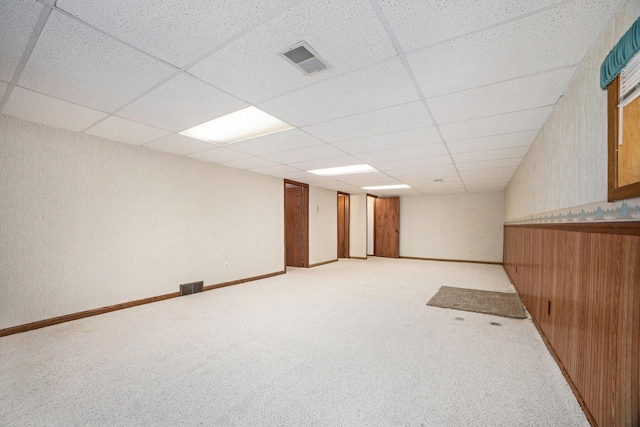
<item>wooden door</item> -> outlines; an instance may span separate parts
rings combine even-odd
[[[349,258],[349,194],[339,193],[338,194],[338,258]]]
[[[383,257],[399,258],[399,197],[395,197],[381,198],[379,197],[375,199],[374,230],[374,252],[376,256]]]
[[[305,267],[305,244],[304,191],[304,187],[291,187],[285,189],[285,240],[286,266]]]

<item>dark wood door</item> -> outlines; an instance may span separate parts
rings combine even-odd
[[[381,198],[379,197],[375,199],[374,212],[374,252],[376,256],[383,257],[399,258],[399,197],[395,197]]]
[[[285,188],[285,228],[286,266],[304,267],[305,253],[304,254],[305,244],[304,191],[304,187],[293,187],[289,188]]]
[[[338,258],[349,258],[349,195],[340,193],[338,193]]]

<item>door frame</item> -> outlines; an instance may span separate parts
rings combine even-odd
[[[283,215],[284,231],[283,235],[284,239],[284,252],[283,257],[284,269],[286,272],[287,262],[287,250],[286,235],[287,231],[286,216],[286,200],[285,202],[287,184],[297,186],[303,188],[303,195],[304,199],[303,204],[303,211],[304,219],[303,223],[304,229],[304,244],[303,248],[304,252],[303,261],[303,268],[309,268],[309,184],[307,184],[295,181],[284,179],[283,186]]]
[[[342,258],[350,258],[350,194],[338,191],[337,194],[337,200],[339,200],[341,196],[345,198],[344,230],[345,234],[344,239],[345,240],[344,257]],[[339,243],[340,218],[339,211],[340,208],[338,203],[337,228],[337,242],[339,246]],[[337,258],[339,258],[339,248],[338,246]]]

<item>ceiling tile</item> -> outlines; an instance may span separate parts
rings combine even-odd
[[[338,167],[355,165],[363,163],[359,159],[349,156],[345,155],[345,156],[320,159],[316,159],[297,163],[292,163],[288,165],[304,171],[310,170],[327,168],[334,167]],[[313,174],[309,174],[313,176]]]
[[[34,1],[2,1],[0,4],[0,58],[0,80],[8,82],[12,80],[14,73],[32,33],[39,16],[42,9],[42,5]]]
[[[488,169],[480,168],[482,169],[476,169],[462,170],[458,173],[460,173],[461,177],[466,178],[474,176],[500,175],[507,175],[511,176],[516,172],[518,165],[514,166],[499,167]]]
[[[444,176],[440,175],[436,178],[420,176],[412,175],[414,176],[405,176],[401,177],[401,180],[406,183],[413,186],[415,185],[436,186],[441,185],[444,183],[461,183],[460,175],[459,177],[457,173],[449,176]]]
[[[308,161],[310,160],[344,156],[345,153],[327,144],[326,144],[309,147],[265,155],[264,158],[275,162],[287,164]]]
[[[462,180],[467,184],[471,184],[475,185],[480,184],[506,184],[510,181],[514,174],[509,175],[479,175],[467,177],[462,177]]]
[[[320,145],[325,144],[324,142],[296,128],[290,130],[276,133],[232,144],[233,149],[242,152],[252,155],[259,156]]]
[[[501,135],[457,141],[447,143],[449,150],[452,154],[459,153],[498,149],[523,146],[530,146],[539,132],[538,130],[519,132]]]
[[[102,30],[142,50],[160,58],[176,66],[181,67],[206,53],[216,46],[241,33],[251,26],[279,12],[283,7],[296,2],[282,0],[253,0],[249,2],[239,2],[235,0],[217,0],[213,2],[199,2],[181,0],[173,1],[148,1],[104,0],[96,2],[88,2],[84,0],[57,0],[58,7]]]
[[[413,168],[422,167],[426,168],[430,166],[452,164],[451,156],[447,155],[438,156],[426,157],[392,161],[371,162],[371,166],[383,171],[404,168]]]
[[[460,171],[476,169],[486,169],[506,167],[513,166],[517,166],[522,162],[522,157],[516,157],[512,158],[501,159],[491,160],[487,160],[470,162],[462,163],[456,163],[456,167]]]
[[[180,155],[186,155],[209,149],[217,146],[206,142],[177,134],[173,134],[163,138],[143,144],[145,147],[157,150]]]
[[[167,131],[149,126],[122,118],[115,116],[111,116],[85,131],[86,133],[97,136],[117,141],[136,145],[140,145],[155,139],[168,135]]]
[[[520,147],[514,147],[501,149],[478,151],[479,152],[461,153],[453,154],[452,156],[456,164],[460,163],[478,161],[501,159],[517,157],[524,157],[529,150],[529,146],[524,146]]]
[[[444,179],[459,178],[459,173],[451,166],[452,170],[444,171],[431,170],[431,168],[427,169],[421,169],[408,174],[400,174],[394,173],[391,175],[400,180],[410,182],[433,183],[435,179]]]
[[[379,181],[373,180],[369,182],[363,182],[359,184],[350,184],[359,188],[368,187],[380,186],[395,185],[408,185],[403,182],[389,178],[388,180],[384,181]],[[380,190],[376,190],[366,189],[365,191],[369,192],[374,191],[374,192],[378,191],[382,191]],[[394,191],[400,190],[402,189],[397,189]]]
[[[251,169],[252,173],[253,172],[275,176],[280,177],[288,173],[296,173],[301,171],[286,165],[276,164],[277,165],[270,166]]]
[[[359,188],[364,187],[376,186],[389,185],[401,185],[405,183],[389,177],[384,178],[386,179],[378,178],[373,178],[369,180],[352,181],[346,180],[340,180],[340,182],[348,185],[352,185]]]
[[[567,86],[575,71],[573,67],[552,71],[469,90],[439,97],[432,98],[427,101],[438,123],[446,123],[477,118],[535,108],[555,104]]]
[[[1,81],[0,82],[0,98],[1,100],[8,87],[8,83]]]
[[[387,150],[378,151],[358,154],[357,157],[367,163],[374,162],[382,162],[434,156],[448,155],[447,149],[444,143],[438,143],[436,144],[425,144],[416,146]]]
[[[272,166],[277,166],[277,163],[263,158],[257,157],[251,157],[222,163],[226,166],[242,169],[254,169]]]
[[[429,127],[396,132],[382,135],[378,135],[334,143],[332,145],[350,154],[355,154],[394,149],[398,149],[421,145],[436,144],[442,141],[436,127]]]
[[[392,30],[405,52],[414,49],[444,41],[500,22],[518,17],[562,0],[538,0],[534,2],[529,0],[510,0],[507,6],[504,1],[496,0],[478,2],[474,0],[457,0],[453,2],[447,2],[416,0],[380,0],[381,9],[389,21]]]
[[[278,118],[295,126],[304,126],[358,113],[405,103],[419,99],[418,95],[402,63],[398,58],[372,67],[335,78],[297,91],[258,105],[262,109]]]
[[[226,46],[198,64],[188,71],[254,104],[291,91],[362,67],[395,55],[395,50],[385,30],[368,0],[354,0],[346,2],[337,2],[330,0],[309,0],[302,2]],[[302,40],[306,41],[331,66],[327,70],[307,76],[281,57],[278,53]]]
[[[191,154],[189,156],[197,159],[209,162],[216,163],[221,163],[251,157],[246,154],[242,153],[222,147],[218,147],[210,150],[203,151]]]
[[[378,166],[378,170],[388,174],[391,176],[400,178],[406,176],[452,173],[457,173],[456,169],[453,163],[450,160],[449,163],[438,165],[434,165],[415,167],[405,167],[401,164],[394,164],[395,168],[384,167]],[[438,179],[441,176],[437,176]]]
[[[370,185],[374,185],[399,184],[398,180],[383,173],[377,172],[370,173],[365,173],[348,175],[334,176],[330,177],[338,181],[358,186]]]
[[[118,112],[120,116],[167,130],[178,132],[238,110],[247,107],[249,104],[210,86],[186,74],[182,74],[165,83],[129,106]]]
[[[46,125],[76,131],[81,131],[105,117],[106,113],[94,110],[64,101],[44,95],[22,88],[15,86],[2,112],[4,114]]]
[[[417,101],[371,111],[311,125],[304,128],[304,130],[315,136],[330,143],[352,139],[392,133],[409,129],[424,128],[433,124],[421,101]]]
[[[555,68],[575,65],[580,62],[605,24],[613,14],[617,7],[617,3],[607,0],[581,0],[559,6],[531,16],[442,44],[408,55],[407,58],[425,95],[431,97],[537,73]]]
[[[57,98],[100,110],[110,112],[114,110],[175,72],[173,68],[152,59],[54,10],[51,14],[36,45],[19,81],[20,85]]]
[[[490,183],[497,184],[507,184],[510,180],[512,178],[513,174],[506,175],[501,174],[497,175],[479,175],[467,177],[462,178],[465,183],[470,184],[486,184]]]
[[[464,121],[440,125],[439,128],[444,138],[447,142],[452,141],[512,133],[522,131],[537,130],[541,128],[547,120],[553,110],[553,106],[534,109]]]

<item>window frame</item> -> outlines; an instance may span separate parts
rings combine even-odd
[[[608,201],[610,202],[637,197],[640,197],[640,182],[633,183],[623,186],[618,186],[618,159],[619,123],[619,113],[618,109],[620,88],[620,74],[607,87],[608,104],[607,108],[608,126]]]

